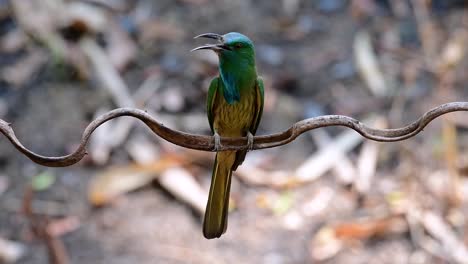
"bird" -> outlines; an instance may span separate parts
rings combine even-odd
[[[201,50],[212,50],[218,55],[219,65],[219,75],[211,80],[209,87],[206,104],[209,125],[214,136],[214,150],[217,152],[213,168],[210,189],[203,224],[203,236],[208,239],[219,238],[227,229],[230,189],[232,173],[244,160],[248,150],[252,150],[255,134],[259,125],[263,111],[264,101],[264,86],[262,78],[257,75],[254,44],[247,36],[236,32],[231,32],[223,35],[212,33],[207,33],[196,36],[195,38],[205,38],[217,40],[216,44],[208,44],[192,49],[192,51]],[[219,151],[221,146],[221,137],[248,137],[247,149],[236,151]]]

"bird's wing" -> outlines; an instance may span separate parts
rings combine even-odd
[[[207,103],[207,112],[209,124],[212,132],[214,133],[213,122],[214,118],[213,114],[214,108],[214,104],[217,92],[218,91],[219,77],[215,77],[211,82],[209,87],[207,99],[206,105]]]
[[[263,79],[260,77],[258,77],[256,83],[256,97],[255,101],[256,105],[254,120],[253,125],[250,130],[252,134],[255,134],[259,125],[262,116],[264,103],[264,88]]]
[[[261,117],[263,112],[264,98],[264,89],[263,80],[259,77],[258,77],[256,82],[255,89],[255,98],[254,105],[255,103],[254,114],[254,118],[252,124],[249,129],[254,136],[256,132],[260,122]],[[237,151],[236,158],[231,170],[235,171],[239,165],[241,165],[244,160],[247,153],[247,150],[240,150],[242,151]]]

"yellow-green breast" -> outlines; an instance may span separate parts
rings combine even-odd
[[[216,96],[214,106],[213,126],[220,136],[233,137],[245,136],[252,125],[255,114],[255,99],[256,93],[255,89],[242,89],[239,102],[229,104],[223,96]]]

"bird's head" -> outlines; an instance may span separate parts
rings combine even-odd
[[[192,49],[192,51],[207,49],[212,50],[217,53],[221,60],[238,60],[247,61],[250,63],[255,64],[255,54],[253,42],[246,36],[242,34],[236,32],[232,32],[224,35],[221,35],[213,33],[207,33],[196,36],[195,38],[207,38],[214,39],[219,42],[215,44],[208,44]]]

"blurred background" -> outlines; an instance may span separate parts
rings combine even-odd
[[[154,135],[140,122],[125,116],[107,123],[95,131],[88,146],[89,154],[78,164],[65,168],[47,168],[35,164],[15,150],[5,138],[0,139],[0,262],[17,263],[466,263],[468,259],[468,118],[466,112],[443,116],[431,123],[420,135],[402,142],[380,143],[368,141],[349,129],[331,127],[307,132],[286,146],[251,152],[233,177],[228,231],[218,240],[203,239],[201,223],[209,185],[214,153],[188,150],[168,143]],[[341,114],[356,118],[375,128],[396,128],[413,121],[429,109],[443,103],[468,100],[468,9],[468,0],[284,0],[280,1],[136,0],[74,0],[1,0],[0,7],[0,118],[10,122],[22,143],[39,154],[54,156],[67,154],[75,149],[86,126],[99,115],[117,107],[133,107],[145,110],[169,127],[187,132],[206,135],[210,133],[205,110],[206,94],[210,79],[217,75],[217,57],[211,52],[188,52],[205,41],[192,38],[205,32],[224,33],[235,31],[248,35],[255,43],[258,70],[265,80],[265,110],[258,134],[270,134],[289,128],[295,121],[326,114]]]

